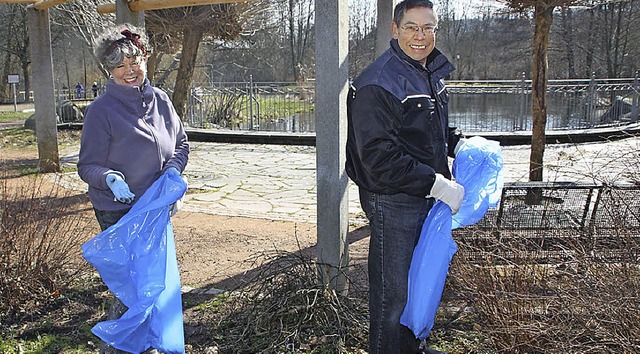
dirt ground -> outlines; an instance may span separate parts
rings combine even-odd
[[[301,251],[315,254],[316,224],[237,217],[233,217],[181,211],[172,218],[182,285],[189,288],[207,288],[230,289],[243,283],[259,265],[254,262],[258,255],[278,251],[296,252]],[[37,152],[34,146],[23,149],[0,144],[0,165],[9,165],[11,169],[22,165],[32,167],[37,165]],[[351,264],[361,269],[366,265],[366,254],[368,246],[368,229],[365,227],[355,228],[348,235]],[[73,195],[80,196],[84,203],[79,208],[89,218],[94,219],[87,193],[73,191]],[[20,183],[20,178],[28,178],[28,176],[10,176],[13,183]],[[94,234],[100,232],[96,221],[93,230]],[[87,235],[88,240],[94,235]]]

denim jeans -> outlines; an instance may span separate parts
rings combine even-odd
[[[416,197],[405,194],[385,195],[370,192],[360,188],[360,203],[369,221],[371,233],[368,260],[369,282],[369,305],[370,317],[369,354],[409,354],[420,353],[419,347],[420,343],[410,329],[400,324],[400,318],[406,304],[408,283],[408,273],[414,249],[418,241],[424,221],[434,202],[431,198]]]
[[[131,208],[126,209],[105,211],[94,209],[94,213],[102,231],[106,230],[109,227],[117,223]]]

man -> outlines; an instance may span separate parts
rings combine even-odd
[[[409,328],[400,324],[400,318],[406,303],[409,265],[426,216],[436,199],[449,204],[454,214],[460,208],[464,194],[464,188],[451,180],[448,156],[454,157],[455,148],[461,138],[455,129],[448,127],[448,97],[443,80],[455,69],[446,57],[435,48],[435,34],[438,22],[431,0],[404,0],[395,6],[392,27],[393,38],[389,49],[365,69],[354,81],[348,96],[348,132],[346,170],[349,176],[359,187],[361,205],[369,220],[371,233],[368,263],[370,284],[370,354],[420,353],[419,342]]]

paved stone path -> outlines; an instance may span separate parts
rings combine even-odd
[[[250,145],[200,142],[191,142],[190,160],[185,172],[189,182],[189,192],[185,198],[184,210],[223,215],[316,223],[316,147],[271,145]],[[547,145],[545,152],[545,167],[544,176],[546,181],[608,181],[631,180],[640,176],[640,138],[628,138],[608,143],[562,144]],[[505,182],[526,181],[528,177],[529,146],[509,146],[502,148]],[[351,223],[360,223],[364,221],[357,197],[357,188],[350,181],[349,188],[349,210]],[[86,186],[73,171],[59,176],[61,183],[79,190],[86,190]],[[63,163],[76,164],[78,146],[61,152]]]

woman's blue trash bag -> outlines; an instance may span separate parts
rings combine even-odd
[[[496,207],[501,197],[503,182],[503,164],[500,146],[498,142],[487,140],[481,137],[474,137],[467,140],[458,152],[453,164],[453,174],[457,182],[465,187],[464,200],[458,213],[453,216],[450,207],[441,201],[437,201],[429,213],[424,223],[418,243],[414,251],[409,273],[407,304],[400,319],[400,323],[411,329],[416,337],[421,340],[428,337],[433,325],[444,287],[451,259],[458,249],[450,231],[459,227],[471,225],[482,219],[489,207]]]
[[[128,310],[118,319],[101,322],[92,328],[92,332],[106,343],[117,349],[133,353],[140,353],[151,347],[165,353],[184,353],[184,339],[180,280],[177,263],[174,236],[169,214],[171,205],[183,196],[186,190],[186,184],[179,175],[163,174],[147,191],[121,220],[90,240],[82,246],[83,257],[97,269],[108,288],[127,306]]]

